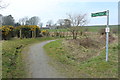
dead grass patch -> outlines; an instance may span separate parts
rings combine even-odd
[[[88,35],[90,36],[84,36],[80,38],[76,39],[68,39],[63,41],[63,43],[62,43],[64,48],[67,52],[67,57],[73,60],[78,62],[85,61],[95,56],[98,56],[99,52],[100,54],[101,49],[105,48],[105,41],[106,37],[107,36],[103,35],[94,34],[94,37],[93,34]],[[109,35],[109,42],[112,43],[115,39],[116,38],[111,35]]]

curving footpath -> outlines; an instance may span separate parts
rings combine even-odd
[[[35,44],[31,46],[30,47],[27,54],[28,54],[28,61],[26,61],[28,65],[27,66],[28,69],[30,73],[31,78],[66,78],[60,74],[54,67],[51,67],[53,66],[49,64],[50,58],[46,55],[44,50],[43,47],[44,45],[50,42],[54,41],[56,40],[49,40],[51,41],[46,41],[41,43]]]

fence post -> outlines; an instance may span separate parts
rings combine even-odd
[[[20,40],[22,37],[22,29],[20,29]]]

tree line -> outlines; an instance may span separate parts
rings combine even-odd
[[[82,14],[84,15],[80,14],[72,15],[73,14],[68,14],[68,18],[62,19],[58,19],[58,21],[54,24],[52,20],[48,20],[46,24],[49,29],[63,29],[61,28],[65,29],[69,29],[67,30],[72,33],[73,37],[73,39],[76,39],[78,35],[78,34],[81,30],[81,35],[82,33],[82,25],[83,27],[86,23],[87,24],[86,14]],[[2,16],[2,26],[7,26],[5,25],[9,26],[7,25],[15,27],[24,26],[25,29],[25,26],[33,25],[33,26],[37,25],[35,26],[42,27],[43,25],[44,24],[40,22],[40,18],[36,16],[34,16],[30,18],[26,17],[22,18],[20,18],[18,22],[15,22],[15,20],[13,16],[12,15],[4,16],[0,15]],[[19,33],[20,35],[20,30]]]
[[[20,19],[19,18],[19,22],[15,22],[15,20],[13,16],[12,15],[4,16],[1,15],[2,19],[2,25],[5,26],[3,25],[8,25],[16,27],[22,25],[38,25],[39,23],[39,19],[40,21],[39,17],[35,16],[34,16],[30,18],[25,17]]]

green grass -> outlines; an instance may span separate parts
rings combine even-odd
[[[61,62],[67,62],[69,61],[65,61],[63,60],[67,60],[65,55],[63,54],[65,53],[64,49],[63,49],[61,44],[61,40],[56,40],[58,41],[54,41],[50,43],[48,43],[48,44],[44,46],[44,48],[48,53],[49,51],[48,55],[51,56],[56,59],[60,61]],[[55,55],[54,56],[54,54],[55,54]]]
[[[80,63],[78,67],[79,67],[79,70],[85,71],[83,72],[90,74],[88,75],[94,77],[98,77],[103,78],[101,77],[108,78],[117,78],[118,76],[118,53],[117,44],[112,44],[114,45],[110,45],[109,50],[109,60],[107,63],[105,60],[105,50],[101,51],[101,55],[97,57],[90,59],[84,62]]]
[[[67,32],[69,30],[65,29],[40,29],[43,30],[48,30],[50,32],[58,32],[56,31],[63,32]]]
[[[85,26],[81,27],[84,29],[88,29],[88,31],[93,32],[98,32],[102,29],[105,29],[107,27],[105,26]],[[48,30],[50,32],[57,32],[55,31],[64,32],[68,32],[68,30],[66,29],[40,29],[43,30]],[[109,26],[111,31],[114,29],[118,29],[118,26],[116,25],[111,25]]]
[[[0,80],[2,77],[2,42],[0,42]]]
[[[44,47],[48,55],[52,57],[51,58],[55,61],[53,64],[56,63],[55,65],[57,65],[60,69],[60,71],[66,74],[67,74],[68,77],[72,77],[85,78],[118,78],[118,47],[117,42],[113,44],[112,43],[109,47],[109,60],[107,63],[105,60],[105,51],[104,49],[101,51],[99,56],[95,56],[94,58],[91,58],[87,60],[82,62],[82,61],[78,63],[79,62],[77,62],[73,59],[71,58],[74,56],[72,56],[66,52],[62,45],[62,40],[58,40],[53,42],[52,42],[45,45]]]
[[[25,70],[24,60],[23,59],[21,51],[22,51],[24,47],[25,47],[29,44],[31,44],[44,41],[47,40],[51,40],[56,38],[48,37],[47,38],[43,38],[29,39],[16,39],[5,41],[2,43],[2,78],[25,78],[27,74]],[[23,45],[22,46],[22,47],[19,46]]]

